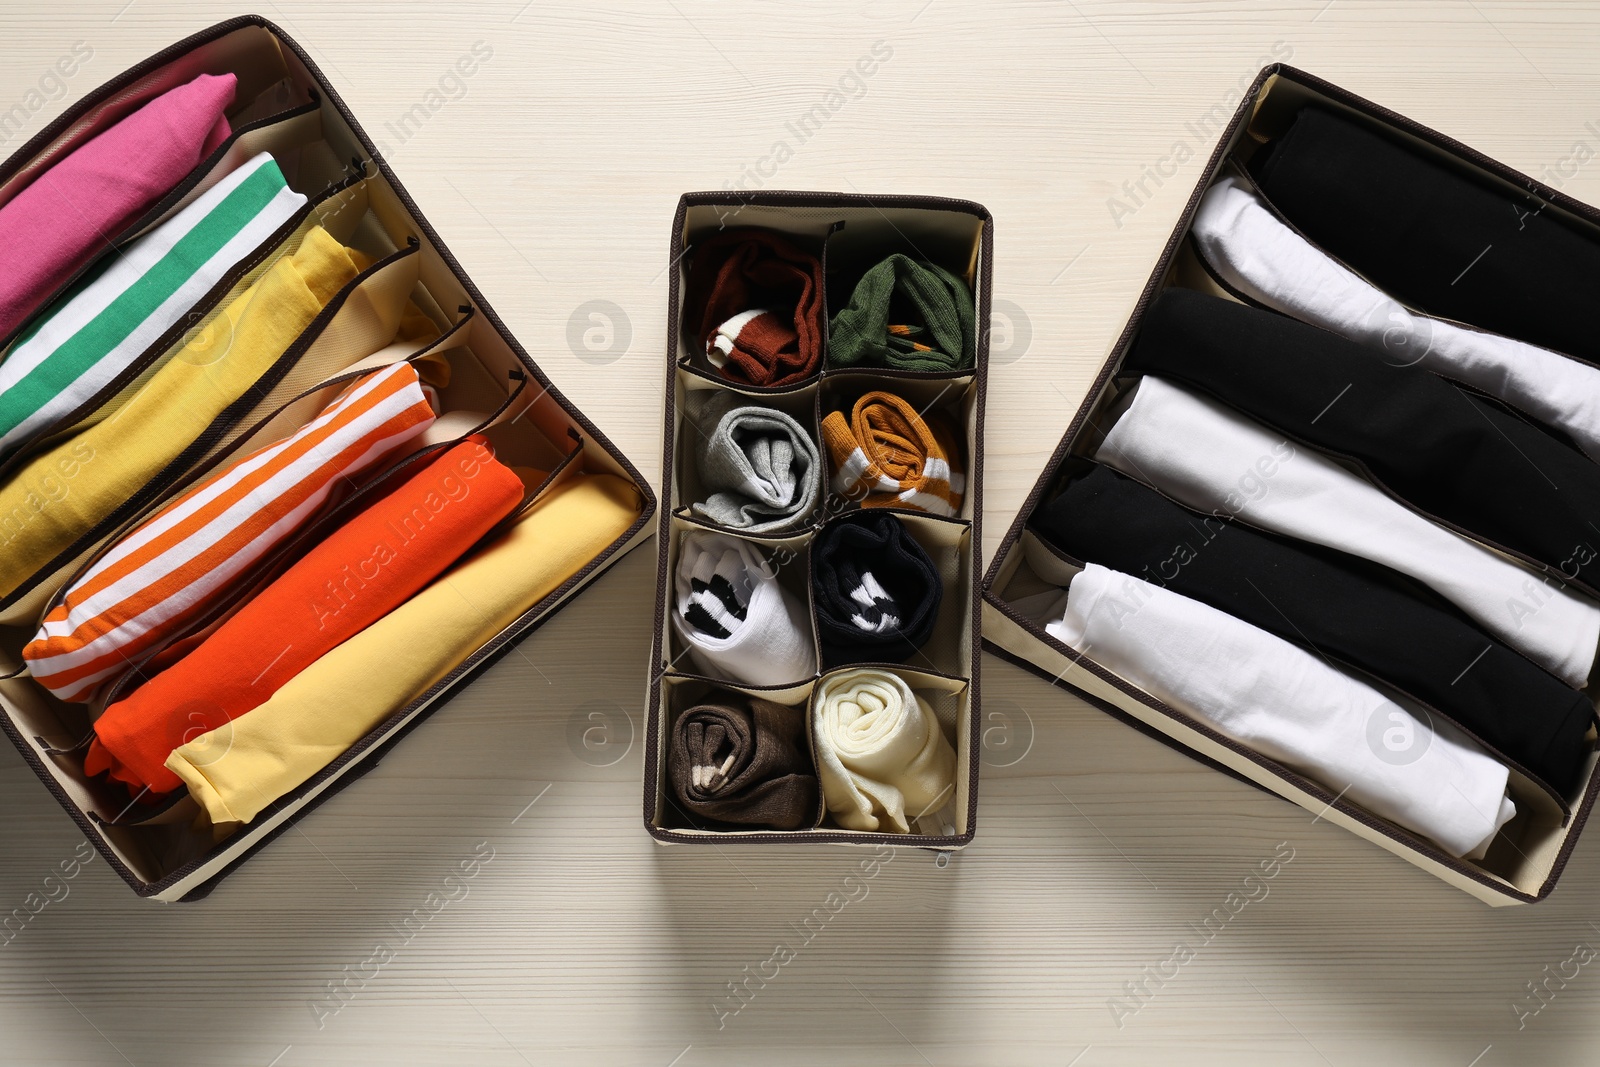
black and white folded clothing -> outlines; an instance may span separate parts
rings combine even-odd
[[[1300,111],[1288,131],[1261,153],[1254,175],[1269,200],[1306,236],[1395,298],[1422,311],[1476,326],[1600,364],[1600,303],[1593,298],[1595,279],[1600,277],[1600,242],[1584,234],[1535,196],[1477,178],[1346,116],[1309,105]]]
[[[1586,684],[1600,643],[1600,606],[1558,582],[1424,518],[1330,458],[1294,443],[1234,410],[1152,375],[1138,380],[1130,403],[1111,427],[1094,457],[1192,508],[1360,556],[1415,578],[1454,604],[1494,635],[1577,689]]]
[[[729,691],[713,693],[703,702],[685,710],[673,724],[666,771],[675,798],[692,820],[747,828],[794,830],[813,826],[819,810],[820,788],[811,760],[805,708],[791,708],[756,697]]]
[[[835,822],[846,829],[908,834],[915,827],[937,822],[937,814],[954,799],[955,752],[930,705],[899,675],[878,668],[855,668],[828,675],[819,682],[812,697],[812,721],[822,793]]]
[[[1071,580],[1061,617],[1046,624],[1048,634],[1168,705],[1205,722],[1225,736],[1304,775],[1376,815],[1435,842],[1453,856],[1478,857],[1517,810],[1507,794],[1508,770],[1443,721],[1430,722],[1312,654],[1220,610],[1092,562]]]
[[[806,609],[777,579],[778,562],[765,555],[756,545],[735,537],[704,531],[687,531],[681,536],[674,582],[676,608],[671,619],[694,664],[705,675],[753,686],[777,686],[803,681],[816,674],[816,654]]]
[[[693,427],[685,429],[685,442],[695,455],[706,500],[693,502],[693,511],[717,524],[751,534],[782,534],[809,524],[820,502],[823,471],[817,444],[802,425],[783,411],[753,403],[737,393],[717,392],[690,416],[694,426],[710,427],[706,437],[701,440]]]
[[[1297,645],[1366,672],[1436,710],[1564,796],[1579,779],[1588,749],[1583,738],[1596,716],[1589,699],[1486,634],[1423,591],[1413,594],[1393,572],[1352,556],[1191,511],[1107,467],[1095,464],[1034,513],[1030,527],[1042,538],[1080,561],[1097,563],[1202,602]]]
[[[1465,383],[1566,434],[1592,458],[1600,459],[1600,368],[1536,345],[1410,310],[1311,243],[1278,217],[1246,183],[1231,175],[1216,182],[1206,193],[1190,230],[1200,254],[1210,270],[1235,291],[1259,303],[1371,347],[1388,363],[1419,367]]]
[[[1278,313],[1185,289],[1166,289],[1155,299],[1121,368],[1127,375],[1154,375],[1192,387],[1296,439],[1357,462],[1377,484],[1418,509],[1479,538],[1525,555],[1592,589],[1600,588],[1600,466],[1539,428],[1421,368],[1389,364],[1361,345]]]
[[[812,543],[813,604],[825,667],[858,662],[903,662],[913,657],[932,634],[942,599],[942,582],[931,558],[898,518],[888,513],[865,511],[846,515],[823,529]]]

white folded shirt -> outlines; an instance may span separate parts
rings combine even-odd
[[[1399,365],[1417,365],[1467,384],[1516,407],[1533,418],[1566,432],[1592,458],[1600,459],[1600,369],[1545,348],[1410,311],[1309,242],[1278,218],[1246,184],[1231,175],[1215,183],[1204,197],[1191,230],[1203,258],[1230,287],[1270,308],[1381,350],[1382,358]]]
[[[1431,840],[1455,857],[1480,855],[1517,809],[1507,795],[1508,770],[1445,722],[1427,723],[1372,687],[1332,667],[1317,656],[1219,610],[1120,572],[1091,563],[1071,581],[1062,617],[1047,624],[1048,634],[1172,707],[1199,718],[1232,739],[1316,781],[1372,813]]]
[[[1132,401],[1109,431],[1095,458],[1197,510],[1240,519],[1257,527],[1360,556],[1416,578],[1462,609],[1489,632],[1578,689],[1586,685],[1600,642],[1600,608],[1590,599],[1551,585],[1525,566],[1434,523],[1386,495],[1366,479],[1225,406],[1190,393],[1158,377],[1146,376],[1137,383]]]
[[[805,606],[776,580],[777,568],[755,544],[731,536],[691,530],[682,535],[675,577],[676,606],[671,619],[697,668],[708,676],[752,686],[776,686],[808,680],[816,674],[817,661],[810,620]]]

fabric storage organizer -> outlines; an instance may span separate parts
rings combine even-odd
[[[765,191],[746,195],[710,192],[684,194],[673,221],[663,476],[669,506],[662,508],[655,629],[649,685],[643,813],[646,830],[661,842],[804,841],[856,844],[890,841],[942,850],[970,842],[976,826],[979,629],[976,558],[981,510],[982,430],[993,220],[979,204],[936,197]],[[801,776],[819,773],[818,714],[835,723],[839,708],[865,707],[882,692],[887,707],[910,708],[909,693],[952,753],[951,769],[889,792],[896,815],[839,783],[855,768],[770,801],[784,822],[728,821],[711,801],[691,815],[670,777],[677,721],[692,708],[749,709],[754,735],[781,719],[785,738],[776,764]],[[691,650],[680,607],[709,588],[680,570],[686,553],[705,560],[713,550],[745,560],[749,603],[707,601],[716,614],[730,608],[752,627],[773,602],[788,603],[785,637],[767,635],[744,664],[703,658],[700,638]],[[758,506],[713,508],[730,484],[715,458],[749,426],[787,426],[774,452],[819,464],[819,493],[796,489],[785,518]],[[817,329],[777,298],[764,306],[782,325],[735,313],[761,305],[762,266],[749,266],[750,293],[725,301],[735,246],[762,262],[745,242],[774,236],[779,273],[792,280],[797,261],[816,278]],[[889,574],[904,555],[926,560],[940,587],[936,610],[929,615],[902,586],[887,593],[859,570],[868,555]],[[719,368],[710,357],[722,351],[735,363],[771,340],[767,331],[786,338],[785,358],[813,343],[819,346],[818,364],[781,375]],[[859,603],[872,619],[887,602],[899,635],[886,645],[854,647],[850,628],[827,630]],[[718,781],[773,754],[748,757],[735,747],[718,765],[693,770]],[[937,363],[957,334],[940,309],[961,305],[963,292],[971,310],[956,310],[967,363]],[[924,734],[923,768],[945,757],[931,732]],[[719,731],[745,728],[721,719],[706,725],[706,752]],[[878,459],[891,451],[903,474],[890,479]],[[845,309],[853,340],[847,354],[838,327]],[[839,588],[837,603],[813,585],[825,578]],[[836,813],[829,801],[841,789],[851,797]],[[752,407],[763,409],[755,423],[739,423]],[[952,297],[917,303],[930,290]]]
[[[1577,387],[1599,371],[1555,329],[1584,310],[1545,315],[1483,286],[1538,247],[1600,246],[1600,213],[1408,119],[1290,66],[1263,69],[1225,130],[1126,325],[984,576],[985,636],[993,650],[1165,743],[1340,825],[1495,907],[1537,901],[1552,892],[1599,791],[1591,682],[1594,541],[1543,551],[1515,539],[1556,540],[1493,503],[1519,498],[1556,500],[1557,482],[1585,484],[1592,455]],[[1354,726],[1308,761],[1266,734],[1234,735],[1249,708],[1174,707],[1171,677],[1204,665],[1150,645],[1121,648],[1120,633],[1162,633],[1173,605],[1300,657],[1329,685],[1302,692],[1332,706],[1339,685],[1377,696],[1364,740]],[[1404,764],[1415,756],[1389,756],[1413,728],[1390,737],[1375,720],[1381,709],[1411,714],[1427,746],[1500,765],[1505,794],[1481,853],[1441,846],[1432,823],[1410,830],[1346,796],[1367,771],[1333,781],[1339,759]],[[1448,451],[1448,432],[1431,423],[1410,425],[1411,444],[1384,455],[1371,441],[1401,436],[1380,421],[1424,397],[1445,397],[1459,409],[1436,409],[1449,426],[1489,442],[1451,460],[1463,471],[1526,447],[1572,479],[1516,470],[1471,494],[1442,490],[1467,476],[1439,466],[1432,481],[1407,479],[1418,456]],[[1293,465],[1362,495],[1358,510],[1325,513],[1326,524],[1284,525],[1285,504],[1313,482],[1272,482]],[[1209,506],[1196,488],[1214,455],[1214,484],[1243,452],[1225,452],[1195,427],[1258,425],[1259,465],[1234,463],[1239,483]],[[1313,574],[1345,584],[1302,588],[1298,604],[1254,588],[1232,596],[1217,575],[1249,576],[1282,578],[1281,591]],[[1427,639],[1410,644],[1385,612],[1368,613],[1365,627],[1328,613],[1381,603],[1427,623]],[[1078,616],[1066,591],[1079,584],[1118,600],[1098,630]],[[1502,604],[1447,589],[1489,575],[1518,583]],[[1348,199],[1383,207],[1330,206],[1305,192],[1319,181],[1355,189],[1354,173],[1369,181]],[[1519,679],[1518,699],[1491,704],[1481,662],[1500,680]],[[1370,543],[1345,520],[1361,508],[1382,518]],[[1551,307],[1562,307],[1583,277],[1543,285]],[[1425,658],[1447,648],[1460,657],[1457,676]],[[1251,348],[1282,355],[1272,376],[1252,362]],[[1136,584],[1124,581],[1138,551],[1150,555]],[[1295,410],[1268,411],[1262,397],[1293,397]],[[1341,412],[1341,384],[1368,398]],[[1333,380],[1323,357],[1359,372]],[[1216,669],[1222,692],[1251,696]],[[1377,648],[1361,631],[1390,635],[1391,648]],[[1531,225],[1546,245],[1516,244]],[[1412,534],[1441,554],[1403,547]],[[1384,180],[1409,183],[1386,202]],[[1455,573],[1445,556],[1482,570]]]
[[[500,653],[651,532],[652,492],[628,461],[551,385],[495,315],[420,213],[365,133],[301,48],[267,20],[246,15],[211,27],[157,54],[86,96],[0,167],[0,203],[9,202],[84,146],[177,87],[233,79],[232,100],[195,166],[49,286],[34,312],[5,338],[9,356],[44,337],[101,279],[139,257],[142,239],[252,168],[281,172],[286,213],[260,234],[241,233],[232,266],[187,295],[190,305],[153,336],[135,336],[115,368],[78,378],[79,390],[0,446],[0,483],[28,505],[6,510],[1,705],[7,735],[109,864],[141,897],[195,899],[310,809],[375,765],[381,754]],[[387,587],[398,602],[356,633],[368,663],[387,663],[384,635],[413,632],[444,590],[505,589],[461,609],[435,647],[381,672],[337,746],[307,754],[238,812],[221,801],[227,789],[210,773],[249,752],[254,709],[226,723],[199,715],[180,740],[194,771],[218,793],[198,802],[190,789],[138,793],[85,770],[96,713],[129,699],[222,634],[250,605],[300,571],[369,508],[402,500],[402,489],[418,493],[419,510],[395,514],[400,548],[429,529],[456,528],[449,557],[466,561],[430,584],[447,560],[431,560],[402,597],[382,570],[395,552],[358,559],[311,599],[319,628],[371,588]],[[80,652],[52,659],[28,644],[45,612],[103,608],[89,593],[159,536],[180,536],[180,521],[222,521],[206,502],[276,464],[323,462],[340,416],[353,426],[399,394],[381,391],[402,380],[421,433],[384,423],[324,465],[329,482],[238,555],[245,568],[214,579],[228,583],[159,639],[73,689]],[[93,462],[114,454],[123,492],[54,542],[29,525],[94,480]],[[308,282],[318,307],[303,325],[267,298],[318,254],[351,265],[346,277]],[[353,637],[288,681],[300,706],[348,702],[351,693],[316,689],[316,679],[347,679],[356,654]],[[428,528],[428,522],[487,483],[470,481],[487,468],[501,472],[499,518]],[[170,429],[177,444],[140,469],[126,448],[128,413]],[[208,397],[230,371],[256,347],[268,355],[235,396]],[[272,481],[236,490],[263,515],[298,483]],[[513,561],[525,582],[483,578],[486,569]],[[448,496],[422,495],[428,473],[437,473]],[[268,324],[291,333],[271,344]],[[152,397],[184,401],[152,409]]]

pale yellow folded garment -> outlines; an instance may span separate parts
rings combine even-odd
[[[369,260],[346,248],[319,226],[310,230],[293,255],[284,256],[173,355],[115,415],[38,454],[0,488],[0,596],[6,596],[95,527],[167,465],[275,363],[331,299]]]
[[[319,771],[386,718],[432,686],[516,618],[571,577],[622,534],[640,515],[641,499],[633,485],[612,475],[580,475],[551,489],[509,531],[386,616],[315,661],[262,704],[237,719],[174,750],[165,766],[179,776],[214,824],[249,823],[260,811]]]

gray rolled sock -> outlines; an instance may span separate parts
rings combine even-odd
[[[712,427],[698,448],[698,464],[705,500],[693,503],[693,512],[721,526],[747,533],[768,534],[788,532],[805,525],[817,509],[821,497],[822,471],[817,445],[804,427],[785,412],[755,404],[739,394],[718,391],[692,418],[700,427]]]

